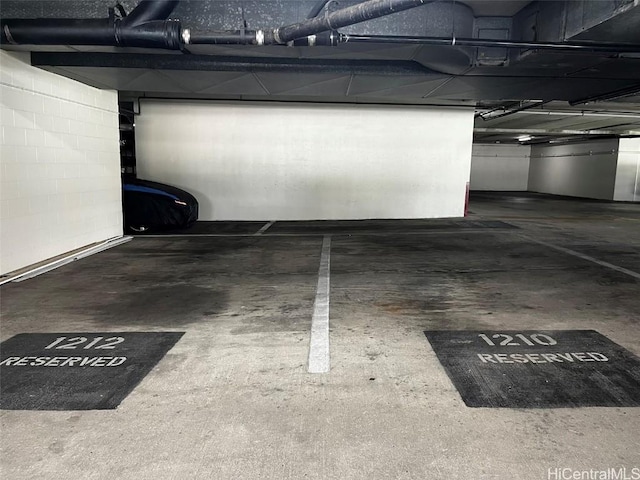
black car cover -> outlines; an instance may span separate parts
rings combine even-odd
[[[198,203],[194,196],[183,190],[169,185],[138,179],[123,179],[123,195],[125,227],[135,229],[156,230],[190,227],[198,218]]]

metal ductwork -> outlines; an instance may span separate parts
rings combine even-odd
[[[586,0],[575,0],[560,2],[549,2],[539,1],[530,3],[513,17],[513,30],[511,38],[524,44],[523,49],[511,51],[510,60],[512,65],[525,65],[533,67],[556,64],[562,60],[550,52],[543,52],[534,44],[541,43],[568,45],[620,45],[619,53],[637,53],[640,42],[640,3],[636,0],[604,0],[597,2]],[[525,45],[533,41],[533,46]]]
[[[167,20],[167,17],[179,2],[162,0],[158,1],[142,0],[130,14],[121,20],[112,15],[103,19],[25,19],[3,20],[0,40],[4,44],[27,45],[86,45],[132,47],[171,49],[182,49],[181,28],[179,21]]]

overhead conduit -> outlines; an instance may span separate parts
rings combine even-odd
[[[292,41],[294,45],[308,46],[321,45],[335,46],[339,43],[341,35],[335,30],[339,28],[352,25],[424,5],[434,0],[368,0],[352,6],[319,16],[317,16],[328,2],[321,2],[316,5],[307,19],[298,23],[269,30],[249,30],[230,32],[202,32],[186,30],[182,34],[185,42],[191,44],[230,44],[235,43],[261,45],[285,45]]]
[[[26,45],[84,45],[157,48],[164,49],[181,49],[183,45],[181,35],[182,29],[178,20],[166,20],[177,4],[179,0],[142,0],[130,14],[123,19],[119,19],[112,15],[102,19],[14,19],[2,21],[1,43],[5,44]]]
[[[572,52],[640,53],[640,45],[634,44],[579,42],[546,42],[433,37],[423,36],[418,37],[377,35],[350,35],[339,33],[337,29],[421,6],[435,0],[369,0],[332,12],[320,13],[329,2],[321,1],[314,8],[307,19],[301,22],[273,29],[257,30],[214,31],[204,32],[181,27],[180,20],[167,20],[179,0],[142,0],[134,10],[122,20],[112,17],[101,19],[10,19],[2,21],[1,43],[22,45],[92,45],[128,47],[140,47],[179,50],[187,44],[299,45],[303,46],[326,45],[333,46],[343,43],[386,43],[449,46],[519,48],[557,50]]]

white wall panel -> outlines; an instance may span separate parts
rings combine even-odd
[[[621,138],[619,141],[619,147],[615,186],[614,200],[621,201],[640,201],[640,138]]]
[[[518,145],[478,144],[474,144],[472,152],[470,190],[507,191],[526,191],[528,186],[529,167],[531,147]]]
[[[466,184],[469,180],[472,134],[473,110],[437,109],[370,106],[268,104],[173,101],[144,101],[136,125],[136,137],[138,172],[140,177],[175,185],[193,193],[200,201],[200,220],[270,220],[315,219],[415,218],[463,216]]]
[[[529,183],[529,190],[534,192],[609,200],[613,200],[618,154],[618,139],[611,139],[572,144],[560,145],[533,146],[531,152]]]
[[[122,221],[117,92],[103,91],[28,65],[28,55],[0,51],[1,75],[0,81],[2,137],[0,147],[0,272],[5,273],[102,240],[122,235]]]

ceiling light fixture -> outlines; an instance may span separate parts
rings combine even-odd
[[[529,141],[533,139],[533,136],[529,135],[521,135],[517,137],[517,140],[520,142],[525,142]]]

